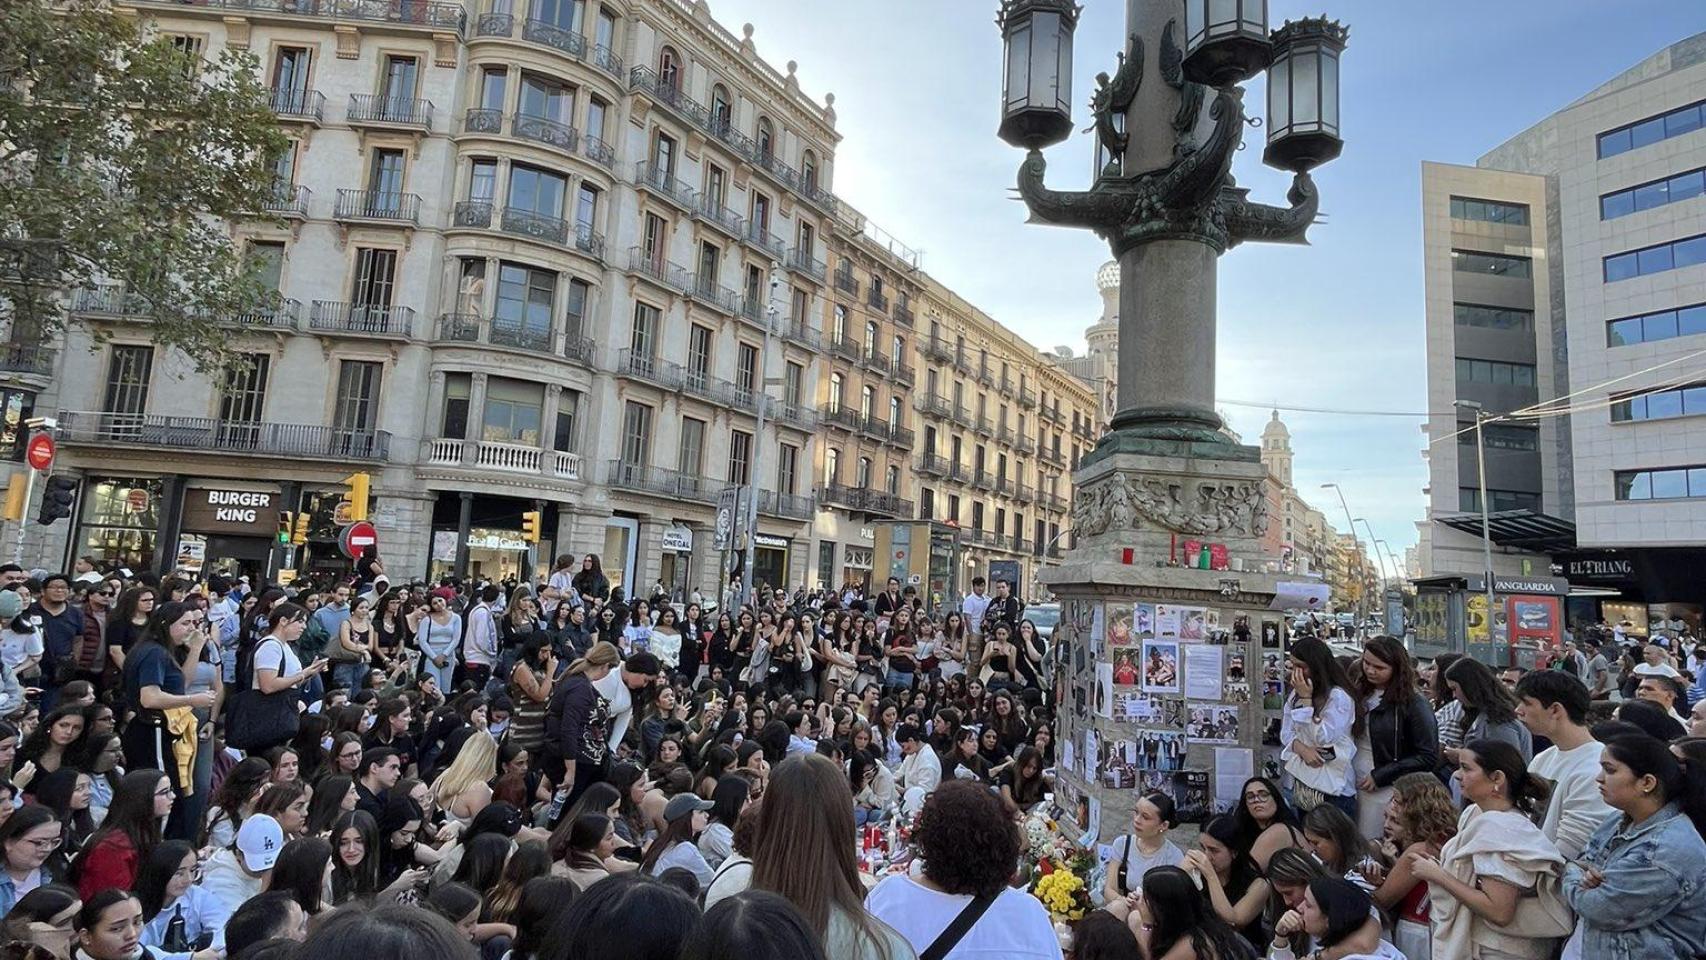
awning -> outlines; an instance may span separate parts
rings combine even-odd
[[[1524,509],[1492,512],[1488,516],[1489,533],[1493,542],[1501,546],[1537,552],[1548,553],[1573,549],[1576,544],[1576,532],[1573,522]],[[1478,538],[1482,536],[1482,516],[1478,513],[1458,513],[1432,517],[1435,521]]]

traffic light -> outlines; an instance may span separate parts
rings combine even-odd
[[[371,476],[364,472],[357,472],[342,480],[347,489],[343,499],[349,505],[345,515],[350,522],[367,520],[370,495]]]
[[[537,545],[541,541],[542,519],[541,511],[526,511],[522,515],[522,533],[523,539],[530,543]]]
[[[293,514],[288,511],[280,511],[278,517],[277,541],[281,544],[289,544],[293,522]]]
[[[299,546],[305,543],[308,538],[309,526],[311,516],[308,512],[304,511],[296,514],[289,542]]]
[[[17,472],[11,476],[6,491],[2,519],[14,522],[21,521],[27,508],[27,496],[28,472]]]
[[[58,519],[70,517],[79,482],[76,478],[62,475],[54,475],[47,478],[37,522],[43,525],[50,525]]]

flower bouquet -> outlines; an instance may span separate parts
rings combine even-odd
[[[1091,908],[1088,887],[1084,878],[1067,869],[1056,869],[1037,877],[1029,891],[1041,901],[1055,922],[1080,920]]]

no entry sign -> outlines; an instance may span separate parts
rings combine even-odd
[[[354,559],[360,556],[370,548],[377,548],[377,530],[370,521],[358,521],[342,529],[339,538],[340,551],[347,557]]]
[[[27,443],[26,460],[29,466],[38,471],[45,472],[50,468],[55,457],[56,445],[51,435],[42,431],[32,436]]]

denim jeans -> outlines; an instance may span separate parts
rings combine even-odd
[[[914,676],[913,672],[896,670],[892,667],[888,670],[884,684],[885,692],[892,689],[899,689],[910,692],[913,684]]]
[[[359,689],[368,668],[366,661],[362,660],[355,661],[335,661],[332,665],[333,686],[345,688],[352,696]]]

